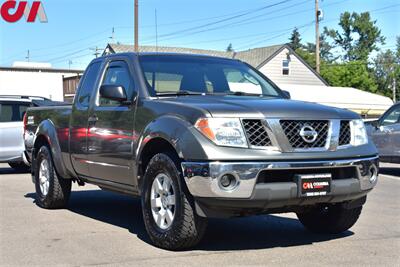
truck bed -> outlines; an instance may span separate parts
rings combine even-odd
[[[66,151],[68,150],[69,130],[69,120],[72,110],[72,105],[59,105],[55,106],[37,107],[27,109],[27,125],[26,127],[29,132],[35,132],[40,123],[47,120],[47,122],[52,123],[57,131],[57,136],[62,150]],[[25,141],[26,143],[26,149],[29,155],[33,147],[33,137],[27,136]]]

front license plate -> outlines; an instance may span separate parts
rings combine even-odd
[[[331,191],[331,184],[332,178],[331,174],[327,173],[328,174],[316,174],[296,175],[298,183],[298,189],[299,196],[303,197],[304,196],[308,197],[311,196],[321,196],[329,194]]]

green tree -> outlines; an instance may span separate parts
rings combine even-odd
[[[379,53],[374,61],[375,67],[374,72],[377,83],[378,84],[379,92],[389,97],[393,96],[392,89],[393,91],[393,82],[395,77],[398,81],[400,72],[399,65],[399,60],[394,51],[390,50],[386,50],[386,51]],[[396,86],[397,91],[398,91],[398,86]]]
[[[321,60],[323,60],[327,62],[332,62],[339,58],[337,57],[339,56],[334,56],[332,52],[333,47],[327,40],[328,37],[326,33],[323,33],[320,37],[320,56]],[[308,42],[304,47],[311,53],[315,53],[316,47],[317,46],[313,43]]]
[[[341,63],[337,63],[329,64],[323,63],[321,66],[321,74],[324,79],[332,86],[351,87],[371,92],[376,93],[378,88],[377,84],[367,65],[364,61],[351,61],[353,62]]]
[[[311,66],[314,69],[316,69],[316,63],[315,52],[315,48],[314,50],[310,50],[307,48],[299,48],[295,50],[296,54],[300,56],[303,60],[307,62],[307,64]],[[310,44],[312,43],[307,43]]]
[[[232,43],[230,43],[226,49],[226,52],[233,52],[234,51]]]
[[[342,32],[332,29],[324,28],[324,33],[333,39],[333,44],[341,48],[344,52],[342,58],[346,61],[351,61],[356,60],[367,61],[372,51],[378,51],[378,44],[384,44],[385,38],[381,35],[381,31],[376,25],[376,20],[372,22],[369,12],[359,13],[361,14],[356,13],[344,12],[340,17],[339,25],[342,29]]]
[[[396,51],[397,57],[399,60],[400,56],[400,36],[397,36],[396,39]]]
[[[301,47],[302,47],[301,42],[301,37],[299,32],[297,28],[294,28],[293,32],[292,33],[290,38],[289,39],[290,42],[287,44],[294,50],[295,50]]]

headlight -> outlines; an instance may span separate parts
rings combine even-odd
[[[363,145],[368,143],[368,138],[366,129],[363,121],[361,119],[359,120],[352,120],[351,123],[351,130],[352,134],[351,143],[353,146],[358,146]]]
[[[195,127],[208,138],[216,144],[222,146],[241,147],[248,148],[247,143],[240,120],[233,118],[201,118],[195,123]]]

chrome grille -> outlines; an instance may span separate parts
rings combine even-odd
[[[251,146],[261,147],[272,146],[272,144],[264,125],[263,124],[261,120],[251,119],[246,119],[242,121],[248,141]]]
[[[325,147],[327,141],[328,135],[329,125],[329,121],[325,120],[281,120],[280,123],[283,130],[291,146],[296,149],[321,148]],[[309,143],[304,140],[300,134],[301,129],[306,125],[311,126],[318,134],[316,140],[313,142]]]
[[[350,121],[343,120],[342,122],[341,120],[340,127],[339,142],[339,146],[347,145],[350,144],[351,140],[351,134],[350,125]]]

